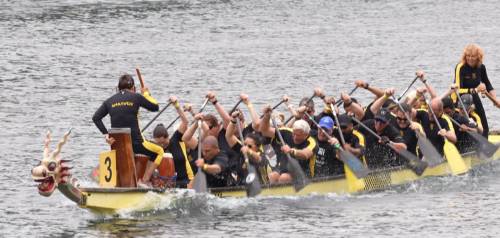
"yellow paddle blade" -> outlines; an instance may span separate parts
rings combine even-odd
[[[469,168],[466,164],[461,155],[457,149],[455,145],[447,140],[445,140],[444,148],[444,153],[447,160],[450,168],[453,174],[456,175],[464,174],[464,173],[468,172]]]
[[[364,179],[357,178],[350,168],[345,164],[344,163],[344,167],[347,184],[348,191],[351,193],[359,192],[364,190],[365,186]]]

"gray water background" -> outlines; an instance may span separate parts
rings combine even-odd
[[[278,102],[283,94],[290,95],[296,104],[302,96],[309,96],[315,86],[322,86],[330,96],[351,90],[355,79],[363,79],[376,86],[404,89],[413,78],[417,69],[426,70],[429,81],[442,93],[451,83],[454,68],[465,45],[472,42],[480,44],[487,52],[484,61],[494,87],[499,88],[500,62],[500,1],[358,1],[293,1],[289,0],[197,1],[104,1],[86,0],[20,1],[0,0],[0,157],[0,237],[86,237],[127,236],[269,237],[498,237],[500,216],[500,186],[498,182],[499,165],[486,166],[464,177],[432,178],[397,189],[355,196],[340,195],[246,199],[220,199],[212,197],[183,198],[177,203],[167,203],[150,213],[127,213],[117,218],[96,216],[77,207],[58,192],[48,198],[39,196],[28,172],[41,156],[45,131],[51,129],[56,140],[71,126],[74,130],[62,153],[64,158],[73,159],[75,177],[88,184],[88,174],[96,162],[99,152],[108,148],[90,118],[101,102],[114,92],[118,76],[123,73],[132,73],[139,66],[153,95],[164,105],[171,94],[198,107],[207,91],[214,90],[222,104],[229,108],[235,103],[240,92],[247,92],[257,107]],[[485,102],[491,127],[498,129],[498,110],[489,102]],[[176,116],[171,109],[157,121],[167,123]],[[360,90],[354,95],[366,104],[371,96]],[[143,126],[155,113],[142,112]]]

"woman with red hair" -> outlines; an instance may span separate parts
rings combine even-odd
[[[483,62],[484,53],[481,47],[475,44],[470,44],[465,47],[461,58],[461,62],[456,65],[455,72],[455,77],[454,82],[457,86],[459,94],[472,94],[475,109],[481,119],[483,130],[483,134],[486,138],[488,135],[489,129],[484,109],[480,98],[477,93],[480,93],[486,95],[493,102],[496,107],[500,107],[500,101],[498,100],[494,89],[488,78],[487,72]],[[455,103],[457,99],[456,95],[451,95]]]

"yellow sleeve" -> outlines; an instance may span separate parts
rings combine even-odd
[[[158,104],[157,100],[152,97],[149,91],[147,91],[143,93],[143,95],[146,99],[147,100],[152,103],[154,104]]]

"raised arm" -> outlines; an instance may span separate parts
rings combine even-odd
[[[274,127],[270,125],[270,120],[271,118],[272,108],[268,105],[263,108],[263,110],[264,116],[263,116],[260,127],[260,132],[261,132],[263,136],[270,138],[274,138],[275,134],[275,129]]]
[[[385,102],[392,96],[393,96],[395,91],[394,88],[388,88],[387,90],[386,88],[384,95],[381,97],[375,100],[369,109],[374,115],[378,112],[379,112]]]
[[[363,118],[365,113],[362,108],[358,103],[354,103],[349,95],[343,92],[341,94],[341,99],[343,100],[344,104],[344,110],[345,108],[346,112],[350,112],[354,114],[357,119],[360,120]]]
[[[355,83],[356,86],[362,88],[366,89],[367,90],[376,96],[376,98],[379,98],[383,96],[384,92],[382,89],[372,86],[368,83],[362,80],[356,80]]]
[[[431,97],[431,99],[438,97],[438,96],[434,88],[427,83],[427,79],[425,79],[425,73],[421,70],[420,70],[416,72],[417,77],[423,82],[425,86]]]
[[[259,116],[254,108],[253,104],[251,103],[247,94],[242,93],[241,95],[240,93],[240,98],[242,101],[247,107],[250,113],[250,114],[252,121],[252,128],[257,132],[260,126],[260,120]]]
[[[178,97],[172,96],[171,96],[169,100],[174,105],[175,109],[179,116],[181,120],[181,124],[179,126],[177,130],[182,133],[184,133],[187,129],[188,124],[189,122],[186,115],[185,115],[184,111],[181,107],[177,98]]]
[[[219,114],[221,117],[223,121],[223,128],[227,128],[228,125],[231,119],[231,118],[229,115],[217,99],[215,93],[210,91],[210,92],[207,93],[207,98],[209,98],[209,100],[214,106],[216,110]]]
[[[238,140],[236,136],[235,135],[236,129],[237,131],[236,125],[237,127],[237,122],[236,118],[238,117],[240,112],[237,110],[233,112],[231,116],[232,116],[231,123],[229,123],[228,127],[227,127],[225,136],[228,143],[231,148],[237,143],[238,143]]]

